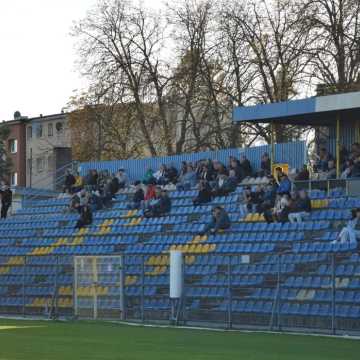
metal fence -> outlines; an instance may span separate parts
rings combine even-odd
[[[82,293],[84,308],[90,303],[90,311],[79,314],[93,319],[94,300],[99,309],[97,317],[148,323],[174,321],[178,324],[211,326],[232,329],[292,330],[331,333],[360,333],[360,256],[356,253],[295,253],[291,252],[238,255],[206,252],[184,254],[183,273],[183,295],[176,304],[169,297],[169,253],[149,255],[127,255],[110,267],[104,257],[98,268],[107,273],[99,273],[88,285],[93,286],[88,293]],[[4,314],[58,316],[74,316],[74,289],[79,286],[75,282],[73,257],[53,256],[18,256],[11,258],[0,258],[0,312]],[[123,297],[119,296],[121,284],[117,281],[122,278],[124,286]],[[86,270],[92,269],[90,262]],[[115,286],[119,291],[113,292]]]

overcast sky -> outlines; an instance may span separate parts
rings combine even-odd
[[[75,66],[76,54],[74,40],[69,34],[73,21],[84,17],[87,10],[96,4],[96,0],[0,0],[0,120],[9,120],[13,118],[14,111],[19,110],[23,116],[34,116],[59,113],[68,101],[74,90],[83,88],[86,84],[79,76]],[[144,0],[145,4],[156,7],[161,6],[162,0]]]

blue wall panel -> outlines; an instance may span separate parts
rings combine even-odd
[[[178,169],[182,161],[190,162],[194,163],[199,160],[208,158],[212,159],[216,159],[227,165],[229,156],[231,155],[239,158],[241,154],[245,154],[255,169],[259,169],[261,156],[265,152],[271,153],[271,146],[265,145],[261,146],[248,148],[238,148],[179,155],[141,159],[119,160],[81,163],[79,169],[81,175],[85,175],[89,169],[104,170],[108,170],[114,174],[120,168],[125,168],[131,180],[141,179],[148,168],[152,168],[155,172],[161,164],[169,164],[173,163]],[[276,162],[284,162],[289,163],[291,167],[300,168],[306,161],[306,147],[305,142],[291,142],[293,143],[275,144],[275,156]]]

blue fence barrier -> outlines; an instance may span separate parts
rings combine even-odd
[[[182,161],[191,162],[195,162],[199,160],[208,158],[212,159],[216,159],[227,164],[229,156],[234,156],[238,158],[244,153],[249,160],[254,169],[259,169],[262,154],[266,152],[271,153],[271,145],[264,145],[247,148],[236,148],[186,154],[170,156],[139,159],[117,160],[94,162],[87,162],[79,164],[79,170],[81,175],[85,175],[89,169],[95,169],[99,171],[104,170],[108,170],[114,174],[120,168],[125,168],[131,180],[140,179],[148,168],[152,168],[155,172],[161,164],[174,164],[178,169]],[[291,168],[300,168],[303,164],[307,162],[307,154],[305,142],[293,142],[289,143],[275,144],[275,160],[279,163],[288,163]]]

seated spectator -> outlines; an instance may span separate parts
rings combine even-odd
[[[351,178],[360,178],[360,157],[358,157],[353,160],[353,167],[351,173]]]
[[[193,200],[193,205],[195,206],[208,203],[211,202],[212,196],[211,188],[207,182],[203,180],[200,180],[198,186],[199,191],[197,197],[196,196]]]
[[[270,182],[266,187],[262,198],[262,202],[259,203],[256,208],[256,212],[262,214],[274,207],[275,203],[276,193],[277,188],[276,183],[272,182],[273,183]]]
[[[70,200],[69,206],[69,210],[71,211],[75,211],[80,213],[81,209],[80,198],[80,193],[76,193],[74,194],[73,194]]]
[[[233,157],[230,157],[230,162],[229,169],[234,171],[237,182],[240,183],[244,178],[243,171],[241,166],[239,160]]]
[[[291,188],[291,183],[287,175],[283,173],[280,176],[277,192],[278,194],[282,195],[286,194],[290,194]]]
[[[168,195],[166,190],[162,189],[163,190],[157,189],[157,197],[155,202],[154,203],[149,205],[144,211],[144,216],[147,217],[157,217],[162,216],[169,213],[171,210],[171,201]]]
[[[115,195],[114,190],[113,181],[112,179],[108,179],[106,185],[105,183],[105,187],[102,189],[101,196],[102,205],[108,208],[110,208],[112,205],[113,200]]]
[[[131,204],[129,206],[130,209],[140,209],[142,204],[144,200],[144,192],[142,188],[142,185],[140,181],[137,181],[134,183],[135,187],[135,192],[134,192]]]
[[[341,145],[339,154],[340,164],[341,169],[344,170],[344,168],[343,167],[346,161],[349,157],[349,155],[350,155],[348,151],[344,145]]]
[[[217,206],[212,209],[212,219],[210,223],[206,225],[204,229],[199,235],[203,235],[209,233],[214,234],[218,232],[220,230],[224,230],[230,228],[231,224],[230,218],[229,217],[227,213],[222,207],[218,206]]]
[[[177,183],[178,179],[178,171],[173,163],[168,167],[167,172],[167,177],[170,183],[175,184]]]
[[[331,159],[331,160],[328,161],[327,170],[325,171],[319,171],[319,180],[327,180],[336,179],[336,166],[335,161]]]
[[[147,185],[151,183],[154,183],[155,178],[154,178],[153,174],[153,170],[150,168],[148,168],[142,180],[142,183],[145,185]]]
[[[201,169],[199,172],[198,178],[205,181],[209,182],[214,181],[216,177],[215,172],[213,168],[211,163],[208,162],[210,161],[207,161],[202,164]]]
[[[236,178],[234,170],[230,170],[230,175],[229,177],[224,174],[220,174],[217,181],[215,182],[213,192],[212,190],[212,194],[214,197],[221,196],[226,196],[236,190],[237,182],[237,178]]]
[[[264,213],[264,217],[267,222],[267,223],[271,223],[275,221],[280,222],[284,222],[288,221],[288,215],[290,211],[290,207],[291,203],[290,202],[289,195],[287,194],[283,195],[277,194],[276,196],[274,208],[272,209],[266,210]]]
[[[244,178],[252,176],[252,168],[250,162],[246,157],[247,156],[243,155],[240,158],[240,165],[242,169],[242,171]]]
[[[317,172],[326,172],[328,169],[328,164],[329,160],[333,160],[333,158],[331,154],[325,149],[327,148],[321,148],[317,157],[318,158],[315,165],[314,170]]]
[[[129,180],[128,176],[123,168],[120,168],[117,173],[116,176],[118,180],[118,187],[119,189],[123,189],[129,186]]]
[[[303,167],[296,176],[295,179],[295,181],[308,181],[310,177],[310,175],[306,164],[304,164]]]
[[[349,155],[349,159],[352,160],[356,159],[356,158],[360,157],[360,144],[358,143],[353,143],[351,147],[351,150]]]
[[[64,187],[65,191],[66,189],[69,190],[71,192],[72,192],[74,184],[75,184],[76,180],[74,176],[69,169],[67,169],[65,174]]]
[[[340,243],[356,243],[358,238],[360,238],[360,208],[357,208],[352,210],[352,218],[347,224],[341,231],[338,236],[338,238],[333,242],[335,243],[339,242]]]
[[[177,189],[180,190],[189,190],[194,187],[196,186],[197,180],[196,174],[191,164],[187,164],[187,169],[185,173],[179,177],[179,180],[177,185]]]
[[[72,194],[68,188],[64,188],[62,193],[59,194],[57,198],[60,199],[64,199],[71,198],[72,196]]]
[[[99,191],[97,189],[96,191],[92,191],[89,197],[89,201],[88,204],[90,207],[92,211],[97,211],[103,209],[104,203],[103,199],[100,195]]]
[[[80,213],[80,217],[76,224],[75,228],[79,228],[79,229],[87,225],[88,225],[92,224],[93,218],[91,209],[89,205],[86,205],[82,207]]]
[[[213,160],[212,165],[214,171],[214,175],[216,179],[217,178],[221,175],[228,175],[228,172],[224,164],[217,160]]]
[[[146,190],[144,197],[144,207],[146,207],[150,202],[156,198],[156,192],[157,188],[156,187],[155,180],[151,182],[150,182],[147,187]]]
[[[271,175],[271,161],[269,156],[268,153],[264,153],[261,158],[261,170],[259,174],[259,176],[267,176]]]
[[[157,185],[165,185],[169,183],[169,180],[167,176],[167,168],[165,164],[161,165],[158,171],[153,174],[154,177],[156,181]]]
[[[293,210],[288,216],[289,221],[292,223],[296,222],[301,223],[304,219],[309,217],[312,210],[311,203],[311,201],[306,191],[304,190],[300,190],[299,193],[299,198],[295,201],[295,205]]]
[[[188,165],[186,161],[182,161],[181,164],[181,165],[179,173],[179,178],[183,176],[187,171],[187,167]]]
[[[352,160],[347,160],[344,165],[344,169],[340,177],[340,178],[344,180],[352,177],[353,170],[354,168],[354,164]]]

